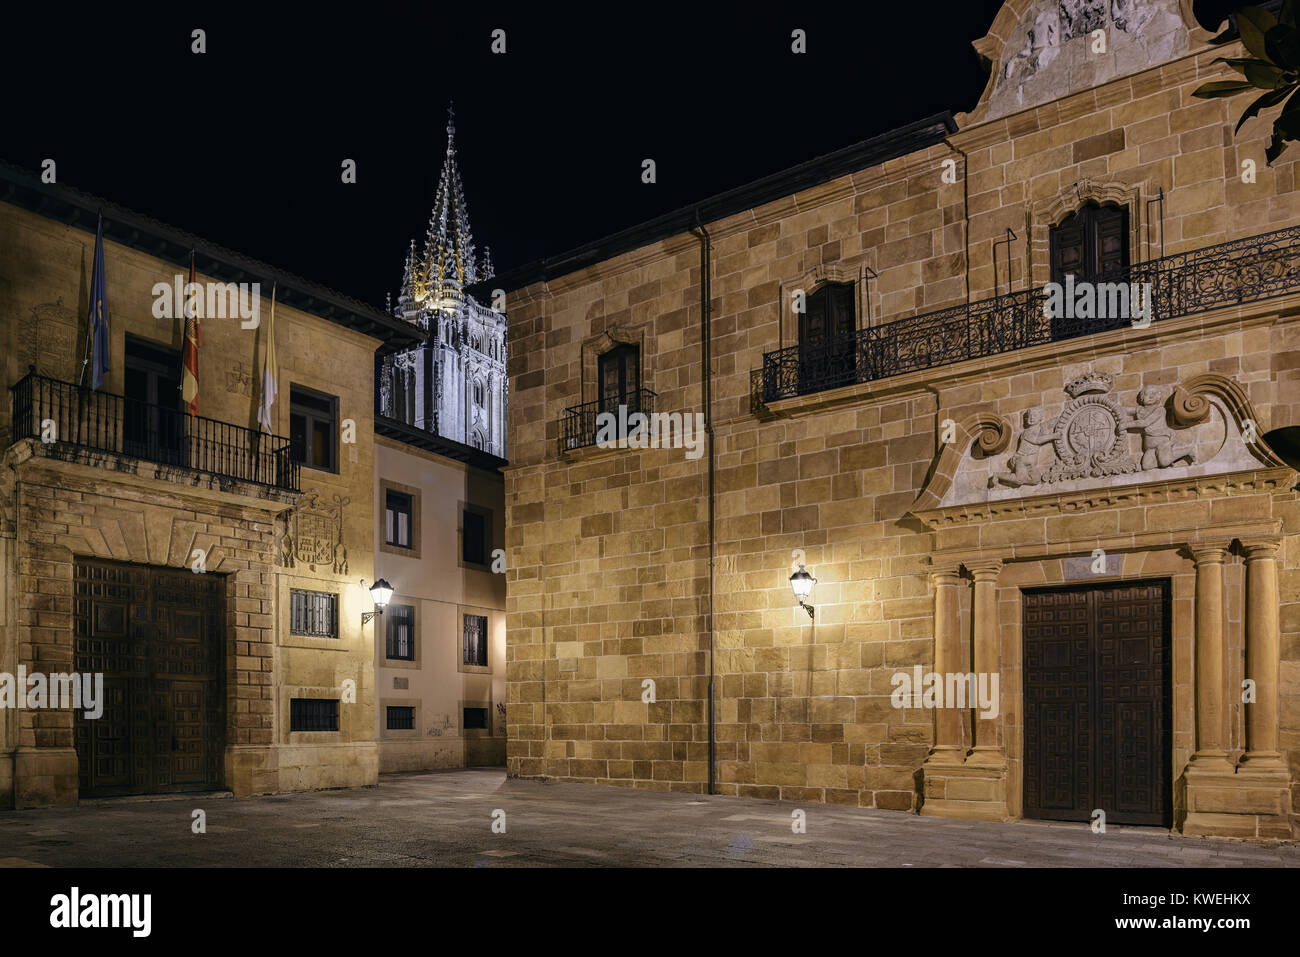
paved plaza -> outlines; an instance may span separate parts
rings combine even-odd
[[[74,808],[0,812],[0,866],[292,866],[296,867],[657,866],[1070,867],[1258,867],[1300,866],[1300,848],[1175,837],[1157,829],[1111,826],[1106,834],[1093,834],[1086,824],[988,823],[924,817],[901,812],[507,779],[501,769],[475,769],[382,776],[377,787],[237,799],[219,794],[98,802]],[[192,833],[195,809],[206,812],[206,833]],[[806,814],[806,833],[792,833],[795,810]]]

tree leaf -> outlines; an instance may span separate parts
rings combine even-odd
[[[1269,65],[1269,61],[1263,61],[1251,58],[1236,58],[1218,57],[1211,61],[1211,63],[1224,63],[1239,71],[1247,64],[1260,64]]]
[[[1293,27],[1297,27],[1296,12],[1294,0],[1283,0],[1278,19],[1279,24]]]
[[[1300,63],[1300,32],[1288,25],[1279,24],[1268,31],[1265,36],[1265,42],[1270,61],[1284,69],[1295,70]]]
[[[1282,152],[1285,148],[1284,136],[1282,132],[1275,127],[1273,134],[1269,144],[1266,150],[1266,163],[1271,167],[1274,161]]]
[[[1252,55],[1264,59],[1269,58],[1264,34],[1278,24],[1271,13],[1259,7],[1253,6],[1246,6],[1237,11],[1235,17],[1239,35],[1246,48]]]
[[[1234,136],[1245,122],[1257,115],[1262,110],[1278,104],[1290,94],[1291,88],[1276,90],[1271,90],[1258,98],[1248,107],[1239,120],[1234,131]]]
[[[1207,99],[1212,98],[1229,97],[1253,88],[1252,84],[1242,81],[1214,81],[1205,84],[1193,91],[1192,96]]]
[[[1285,85],[1284,72],[1275,65],[1256,62],[1249,62],[1243,66],[1243,72],[1247,80],[1257,88],[1267,90],[1275,90]]]

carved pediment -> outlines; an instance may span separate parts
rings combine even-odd
[[[1117,394],[1110,374],[1091,370],[1066,384],[1063,405],[1025,408],[1016,426],[991,412],[973,416],[955,428],[955,441],[946,444],[926,485],[911,511],[915,514],[941,509],[1006,513],[1005,502],[1018,512],[1017,502],[1038,497],[1096,499],[1096,492],[1118,492],[1127,487],[1185,481],[1191,488],[1253,488],[1253,483],[1206,482],[1206,478],[1288,468],[1261,437],[1263,430],[1245,392],[1233,381],[1215,373],[1198,376],[1176,387],[1146,386],[1131,396]]]

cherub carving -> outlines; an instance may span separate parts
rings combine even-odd
[[[1039,484],[1043,471],[1037,464],[1039,448],[1052,442],[1056,436],[1056,419],[1044,421],[1042,408],[1032,408],[1023,413],[1024,426],[1017,441],[1016,451],[1007,460],[1007,472],[993,474],[989,480],[989,488],[995,488],[999,485],[1014,487]]]
[[[1190,465],[1195,463],[1196,451],[1192,442],[1180,441],[1168,422],[1164,401],[1164,392],[1159,386],[1147,386],[1139,391],[1137,398],[1138,406],[1124,408],[1126,418],[1124,424],[1125,430],[1141,432],[1142,441],[1141,469],[1145,471],[1160,468],[1167,468],[1184,460]]]

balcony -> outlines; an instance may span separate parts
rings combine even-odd
[[[1034,345],[1072,339],[1129,326],[1132,320],[1124,315],[1101,319],[1048,317],[1046,289],[1038,287],[862,329],[853,335],[766,352],[754,400],[766,403],[1027,348]],[[1121,275],[1103,277],[1098,283],[1150,283],[1152,322],[1300,292],[1300,227],[1293,227],[1135,264]]]
[[[628,421],[633,414],[641,413],[648,417],[654,413],[656,393],[647,389],[641,389],[634,392],[610,397],[567,408],[561,423],[560,450],[565,453],[596,445],[604,422],[612,423],[613,429],[605,434],[616,440],[624,439],[648,428],[648,423],[633,428]],[[613,416],[613,420],[600,420],[602,412]]]
[[[11,387],[13,442],[29,437],[57,447],[113,454],[176,468],[211,474],[221,479],[248,482],[284,491],[299,492],[299,467],[291,458],[289,439],[257,431],[37,375],[34,370]]]

